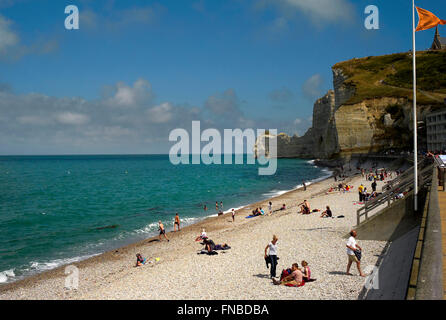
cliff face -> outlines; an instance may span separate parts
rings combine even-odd
[[[338,152],[337,147],[338,146],[335,122],[335,95],[334,91],[330,91],[324,96],[315,102],[313,112],[313,126],[308,130],[304,136],[300,137],[295,136],[291,137],[282,133],[277,136],[277,150],[278,157],[321,158],[326,158],[331,156],[331,154]]]
[[[278,157],[322,158],[345,157],[353,154],[383,151],[390,148],[410,150],[413,144],[412,137],[413,128],[412,117],[412,93],[410,76],[407,67],[411,60],[410,54],[398,54],[386,56],[356,59],[337,64],[332,68],[334,90],[330,91],[323,97],[315,102],[313,112],[313,124],[303,137],[290,137],[283,133],[277,136]],[[421,71],[417,81],[421,82],[417,108],[419,120],[423,120],[426,114],[445,106],[444,102],[446,98],[446,71],[446,53],[436,52],[419,53],[420,60],[426,72]],[[421,127],[419,146],[423,147],[425,133]]]

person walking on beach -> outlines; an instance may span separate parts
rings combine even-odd
[[[353,230],[350,232],[350,236],[348,240],[346,246],[347,248],[348,262],[346,275],[352,275],[350,272],[350,268],[353,262],[357,263],[356,264],[361,277],[365,277],[365,276],[361,270],[360,263],[362,249],[356,242],[357,231]]]
[[[306,185],[304,179],[302,182],[303,186],[303,190],[306,191]]]
[[[270,201],[268,205],[268,209],[269,213],[268,215],[271,215],[272,213],[272,202]]]
[[[169,242],[169,240],[166,235],[164,226],[161,221],[160,219],[159,224],[159,232],[160,230],[159,237],[160,241],[161,239],[161,235],[164,235],[165,239]]]
[[[234,224],[235,220],[235,209],[232,209],[232,221]]]
[[[277,256],[277,245],[278,237],[275,235],[273,235],[273,239],[272,240],[265,248],[265,254],[264,256],[266,260],[268,256],[267,253],[268,249],[269,251],[269,256],[271,264],[270,275],[271,278],[275,278],[276,276]]]
[[[178,227],[178,231],[180,231],[180,219],[178,213],[176,213],[174,225],[174,232],[176,231],[176,227]]]
[[[219,212],[219,208],[218,201],[216,201],[216,208],[217,214]]]
[[[375,179],[374,181],[371,185],[373,193],[374,192],[376,191],[377,184]]]

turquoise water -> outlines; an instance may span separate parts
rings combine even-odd
[[[224,211],[258,201],[297,187],[304,180],[308,181],[326,177],[330,172],[312,165],[310,161],[295,159],[279,159],[277,173],[272,176],[258,176],[258,165],[172,165],[167,155],[127,156],[0,156],[0,282],[10,282],[26,276],[94,255],[156,234],[158,220],[162,220],[168,231],[172,229],[175,212],[179,212],[183,225],[193,223],[208,216],[216,214],[215,201],[223,201]],[[202,210],[205,203],[209,211]]]

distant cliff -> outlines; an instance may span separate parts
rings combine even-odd
[[[412,121],[413,90],[412,85],[412,58],[410,52],[390,55],[355,59],[337,64],[332,67],[334,90],[330,90],[326,95],[315,102],[313,112],[313,125],[302,137],[290,136],[282,133],[277,136],[278,157],[320,158],[325,159],[347,156],[351,154],[377,152],[392,149],[410,150],[413,144],[412,137],[413,126]],[[418,119],[423,121],[426,114],[439,108],[445,107],[446,91],[446,51],[428,51],[417,53],[418,109]],[[422,126],[419,133],[421,148],[426,135]]]

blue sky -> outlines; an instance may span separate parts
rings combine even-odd
[[[274,128],[289,133],[302,135],[311,124],[313,102],[332,88],[331,66],[337,62],[359,57],[409,51],[411,44],[411,0],[227,0],[155,1],[69,0],[65,1],[43,0],[0,0],[0,154],[119,153],[166,153],[171,145],[167,140],[169,131],[177,127],[189,128],[191,120],[201,120],[204,127],[231,128],[247,127]],[[364,29],[365,6],[375,4],[380,10],[380,30]],[[80,12],[80,30],[65,30],[65,5],[76,4]],[[446,2],[437,0],[419,0],[417,5],[433,12],[446,20]],[[432,43],[434,30],[417,33],[417,49],[427,49]],[[446,35],[446,27],[441,27],[440,32]]]

